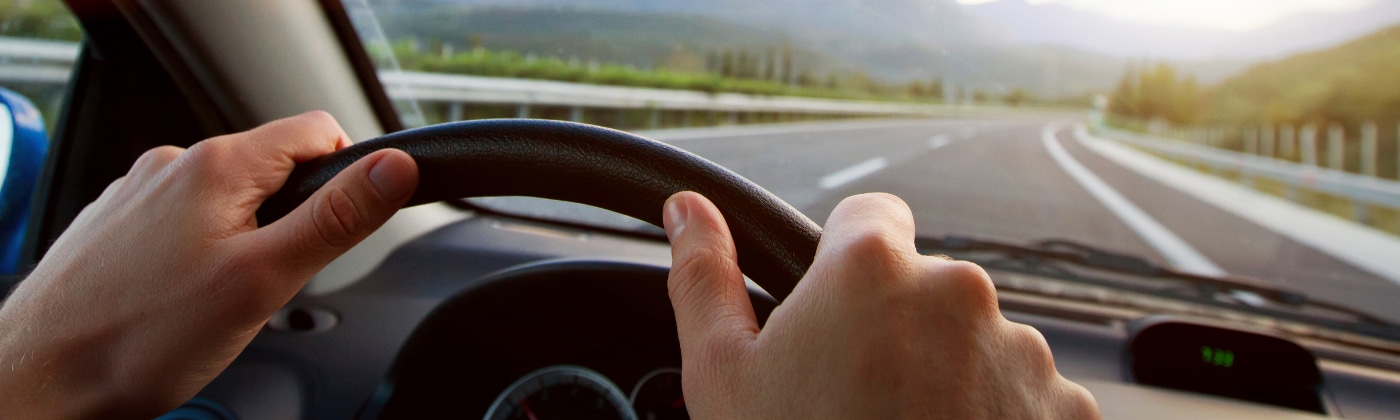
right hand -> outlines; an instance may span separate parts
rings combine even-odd
[[[987,274],[975,264],[919,255],[914,246],[914,222],[909,209],[899,198],[884,194],[859,195],[842,201],[830,216],[811,269],[760,330],[739,269],[734,245],[725,221],[713,204],[698,194],[683,191],[666,202],[663,219],[672,244],[673,264],[668,283],[682,350],[683,390],[687,408],[695,418],[1099,418],[1098,409],[1090,392],[1058,375],[1045,339],[1034,328],[1005,320],[999,311],[996,293]]]

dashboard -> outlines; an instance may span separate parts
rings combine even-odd
[[[675,323],[667,296],[665,267],[652,264],[589,260],[547,260],[497,272],[448,299],[424,319],[404,345],[387,376],[384,397],[372,403],[368,410],[383,418],[421,418],[449,412],[486,413],[483,418],[515,418],[545,406],[542,401],[554,396],[554,409],[574,413],[580,408],[620,409],[624,415],[613,414],[596,418],[632,418],[634,411],[654,414],[650,419],[686,418],[659,416],[671,404],[682,399],[679,384],[680,352]],[[776,303],[760,292],[752,291],[756,311],[764,320]],[[580,400],[559,400],[560,392],[586,395]],[[632,390],[643,398],[634,400]]]
[[[317,296],[300,295],[280,311],[237,361],[199,395],[198,402],[240,418],[412,418],[444,416],[497,419],[544,417],[552,410],[596,415],[588,418],[686,419],[680,389],[680,353],[665,283],[670,251],[665,242],[492,215],[479,215],[438,229],[399,248],[367,278],[342,290]],[[1059,372],[1093,392],[1106,418],[1396,418],[1400,414],[1400,358],[1381,352],[1333,348],[1233,326],[1228,323],[1153,318],[1129,311],[1060,302],[1050,298],[1005,291],[999,293],[1005,317],[1038,328],[1051,346]],[[1186,363],[1202,372],[1185,383],[1217,386],[1240,372],[1289,366],[1303,374],[1279,374],[1306,392],[1282,402],[1229,394],[1167,383],[1144,384],[1147,371],[1133,370],[1148,363]],[[1153,325],[1188,329],[1186,336],[1207,340],[1187,341],[1159,334],[1155,341],[1136,338]],[[761,323],[777,304],[761,290],[749,288]],[[1153,349],[1169,349],[1163,357],[1145,356]],[[1149,343],[1145,351],[1134,352],[1133,343]],[[1263,360],[1283,356],[1284,365]],[[991,271],[992,278],[1010,274]]]

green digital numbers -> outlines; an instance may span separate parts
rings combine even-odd
[[[1201,349],[1202,362],[1221,367],[1228,368],[1232,366],[1234,361],[1234,353],[1229,350],[1217,348],[1213,348],[1208,346],[1202,346]]]

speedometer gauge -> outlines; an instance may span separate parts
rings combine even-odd
[[[594,371],[582,367],[561,365],[544,368],[530,373],[511,384],[494,401],[484,416],[485,420],[519,419],[524,420],[573,419],[636,420],[636,416],[622,391],[605,377]]]
[[[681,370],[674,368],[662,368],[653,371],[644,376],[633,388],[630,398],[637,417],[642,420],[686,420],[690,418],[686,408],[681,386]]]

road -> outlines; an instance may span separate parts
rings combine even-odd
[[[1119,209],[1106,206],[1102,194],[1116,195],[1171,237],[1208,260],[1206,264],[1226,272],[1261,279],[1300,290],[1318,298],[1354,306],[1400,322],[1400,285],[1344,262],[1133,171],[1074,140],[1068,125],[1033,117],[1014,118],[828,123],[768,129],[690,130],[647,134],[715,161],[759,183],[821,223],[843,197],[864,192],[890,192],[902,198],[912,207],[919,235],[959,234],[1024,242],[1050,238],[1065,238],[1145,257],[1161,264],[1183,264],[1157,236],[1147,234]],[[1052,140],[1107,191],[1091,192],[1083,180],[1071,175],[1064,160],[1052,157]]]

